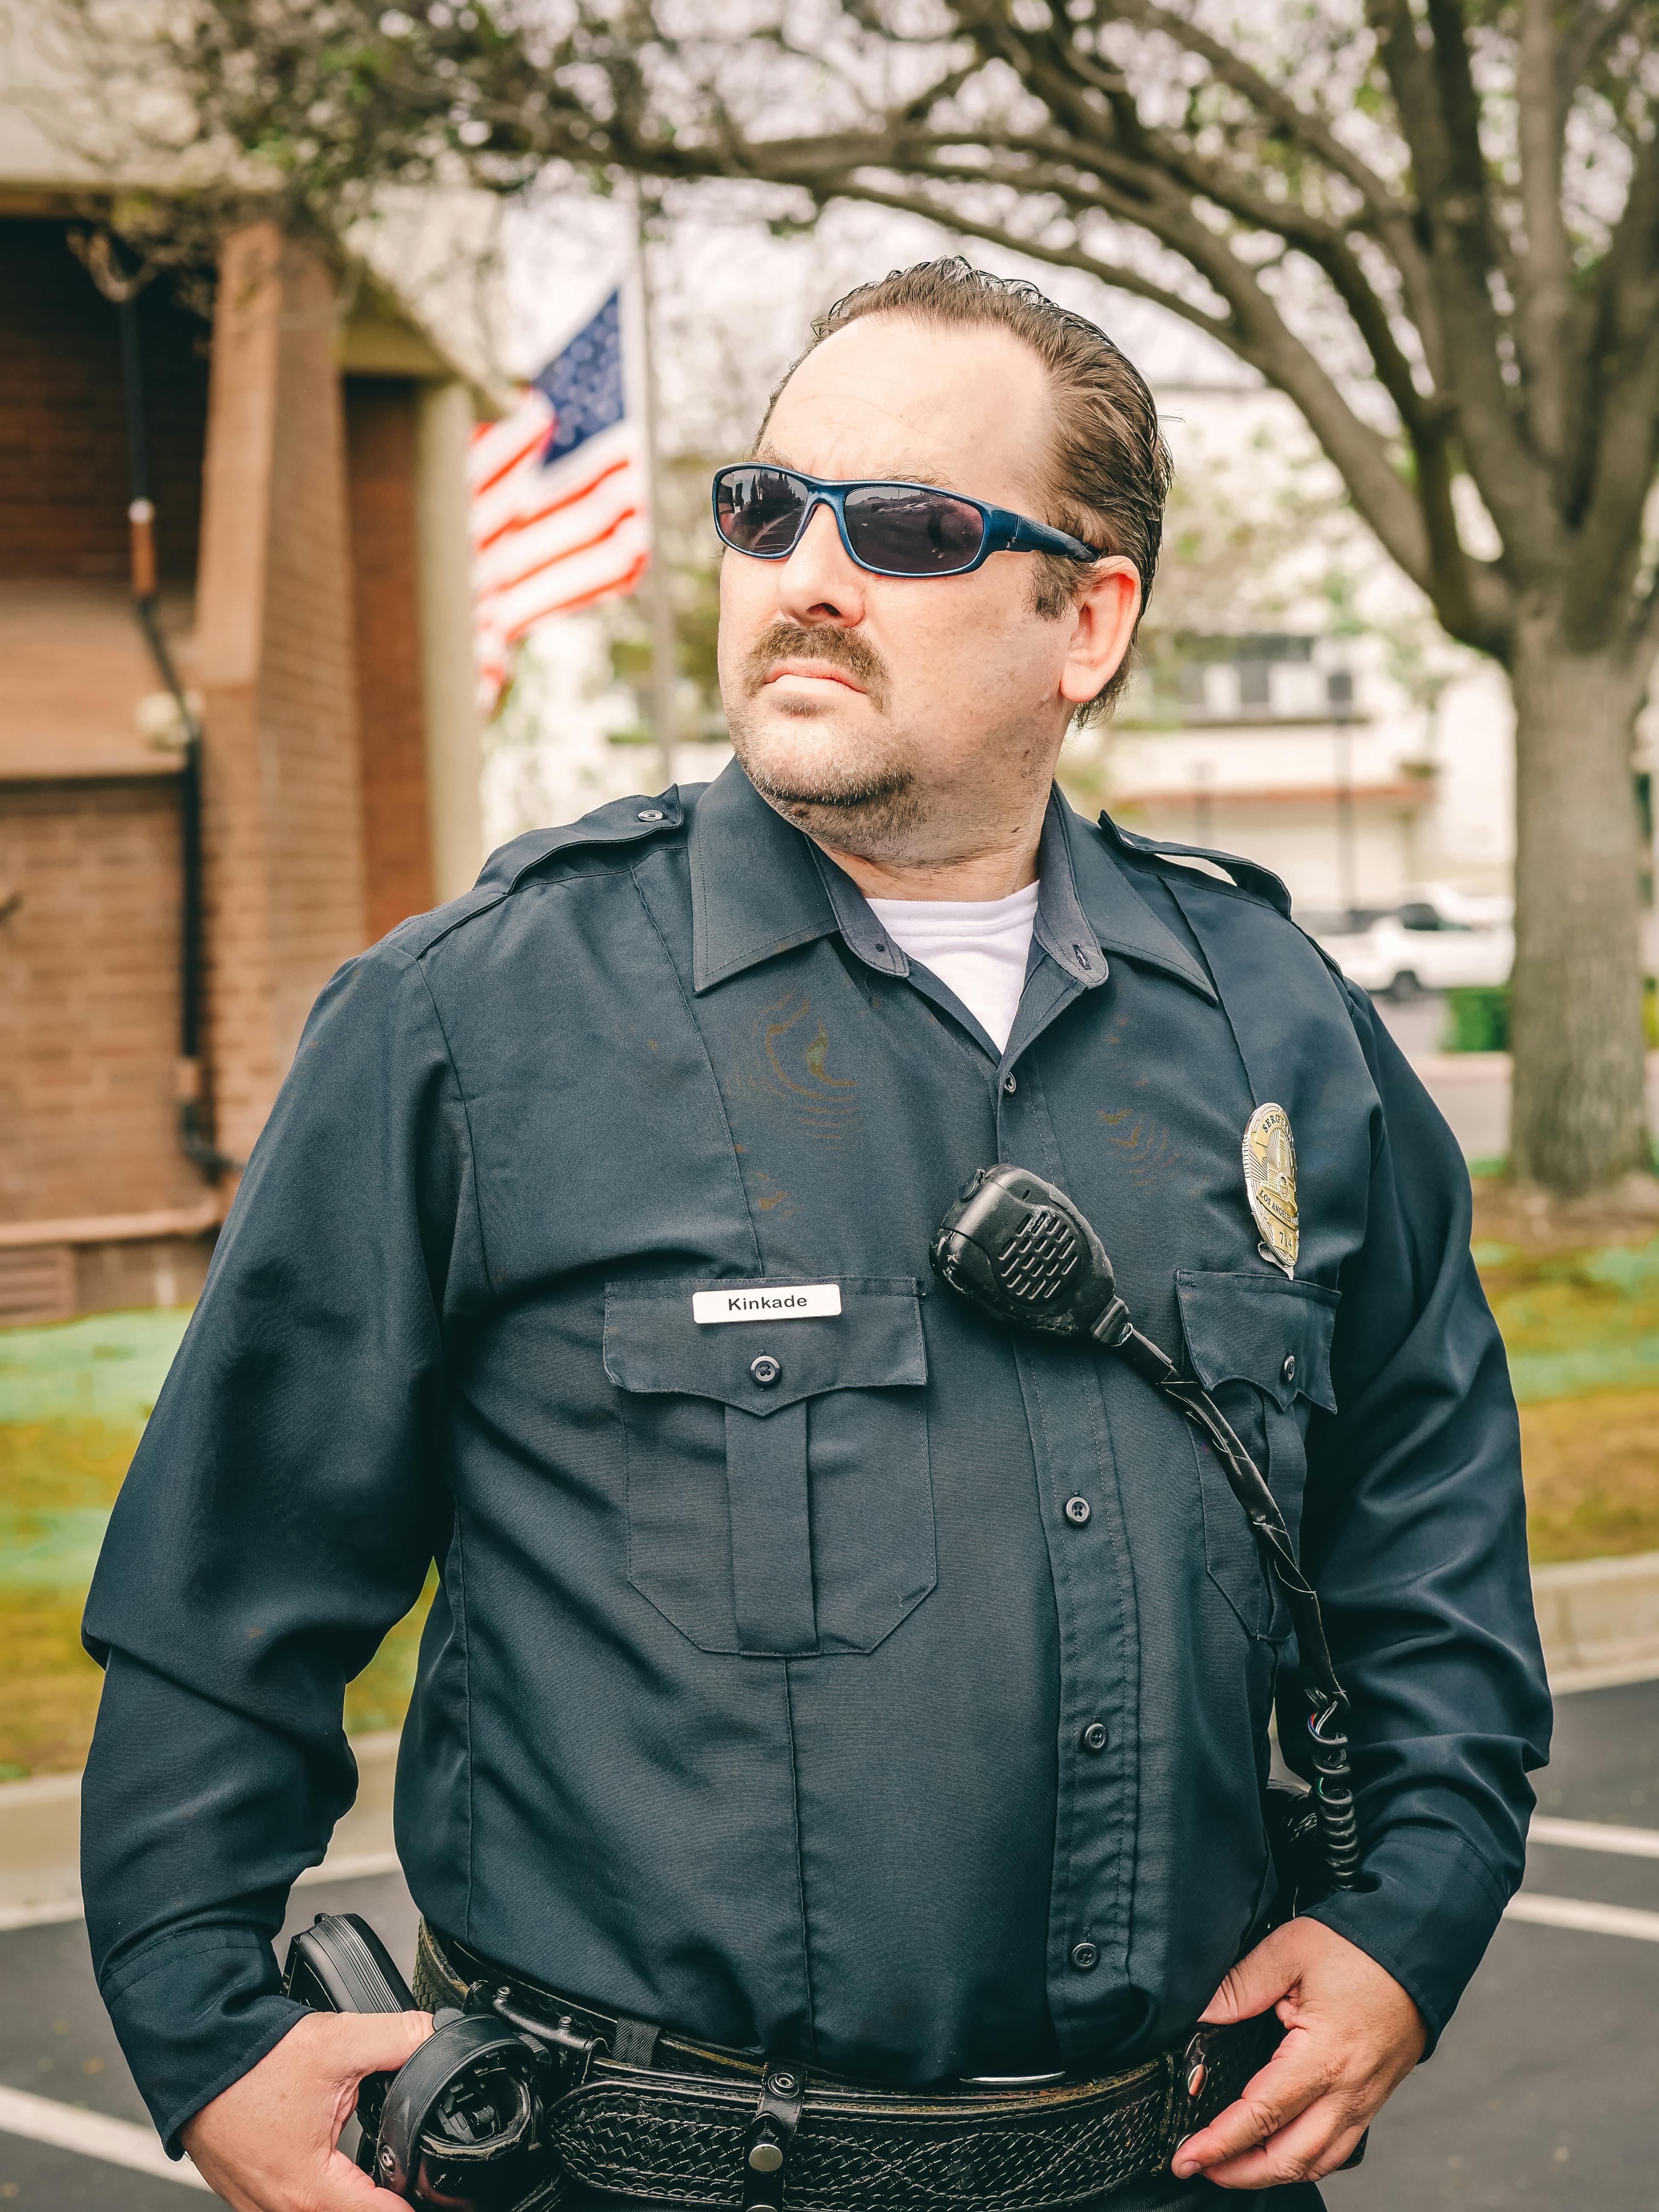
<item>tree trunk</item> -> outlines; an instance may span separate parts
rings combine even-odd
[[[1612,653],[1574,654],[1562,648],[1553,619],[1538,609],[1518,623],[1512,672],[1516,718],[1516,946],[1512,1012],[1514,1073],[1510,1158],[1515,1178],[1567,1197],[1603,1187],[1650,1162],[1644,1098],[1638,842],[1632,763],[1633,717],[1641,691],[1627,665]]]

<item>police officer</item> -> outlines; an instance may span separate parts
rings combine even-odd
[[[1101,332],[1025,288],[943,262],[863,288],[831,313],[774,404],[753,463],[720,475],[721,681],[738,761],[708,787],[619,802],[496,854],[474,891],[349,963],[321,996],[222,1237],[209,1282],[117,1507],[85,1621],[107,1679],[85,1787],[85,1896],[101,1990],[159,2130],[239,2209],[391,2204],[334,2147],[362,2075],[407,2057],[427,2019],[303,2014],[280,1993],[272,1945],[289,1892],[354,1795],[342,1692],[439,1566],[398,1774],[398,1846],[422,1917],[422,2002],[485,1976],[574,2001],[635,2058],[647,2115],[655,2051],[797,2085],[803,2146],[823,2084],[878,2085],[929,2121],[911,2180],[878,2159],[812,2203],[980,2202],[939,2176],[941,2107],[1010,2206],[1076,2202],[1091,2171],[1113,2212],[1263,2188],[1302,2208],[1444,2026],[1516,1884],[1549,1712],[1528,1582],[1516,1419],[1501,1346],[1470,1265],[1468,1177],[1450,1136],[1380,1023],[1293,925],[1276,878],[1217,854],[1193,866],[1069,808],[1051,780],[1073,715],[1115,692],[1155,565],[1168,464],[1145,384]],[[1011,1331],[929,1277],[929,1237],[968,1176],[1002,1159],[1063,1187],[1103,1235],[1139,1326],[1216,1395],[1299,1535],[1346,1689],[1364,1854],[1356,1884],[1278,1925],[1263,1812],[1271,1712],[1296,1675],[1286,1610],[1219,1462],[1139,1374],[1094,1351]],[[586,2190],[735,2204],[740,2187],[618,2157],[580,2174]],[[1077,2097],[1118,2144],[1109,2166],[1025,2135]],[[1303,1710],[1280,1705],[1285,1756],[1307,1767]]]

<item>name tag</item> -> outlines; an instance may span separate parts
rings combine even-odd
[[[839,1316],[842,1310],[839,1285],[825,1284],[771,1288],[749,1287],[693,1293],[693,1322],[702,1324],[746,1322],[774,1322],[808,1317]]]

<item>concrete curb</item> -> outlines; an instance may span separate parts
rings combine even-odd
[[[82,1917],[79,1854],[81,1777],[77,1772],[0,1784],[0,1930]],[[352,1740],[359,1771],[358,1799],[336,1829],[324,1863],[300,1877],[306,1883],[392,1870],[396,1866],[392,1812],[398,1735],[389,1731]]]
[[[1659,1677],[1659,1552],[1631,1557],[1541,1565],[1532,1574],[1538,1621],[1553,1687],[1559,1694]],[[75,1773],[0,1784],[0,1930],[81,1916],[78,1864],[81,1777]],[[396,1864],[392,1811],[398,1735],[389,1732],[353,1740],[361,1778],[358,1800],[337,1829],[325,1862],[300,1878],[305,1884],[391,1870]]]
[[[1532,1579],[1539,1625],[1553,1686],[1559,1692],[1602,1686],[1659,1676],[1659,1552],[1624,1558],[1567,1562],[1535,1567]]]

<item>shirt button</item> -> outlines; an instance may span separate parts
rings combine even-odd
[[[749,1371],[757,1385],[763,1388],[770,1388],[777,1383],[781,1375],[781,1363],[772,1355],[760,1354],[751,1362]]]
[[[1096,1721],[1086,1725],[1081,1731],[1080,1741],[1082,1748],[1086,1752],[1097,1754],[1104,1751],[1109,1742],[1108,1730],[1103,1723]]]
[[[664,821],[666,817],[665,811],[658,809],[640,810],[636,818],[642,823],[655,823]]]
[[[1017,1078],[1011,1073],[1004,1079],[1002,1086],[1005,1094],[1011,1096],[1016,1093],[1018,1087]]]
[[[1282,1365],[1281,1373],[1284,1382],[1288,1385],[1293,1382],[1297,1372],[1297,1361],[1294,1354],[1291,1353],[1286,1355]]]
[[[1085,1524],[1091,1517],[1091,1508],[1087,1500],[1079,1495],[1073,1495],[1066,1500],[1063,1510],[1066,1516],[1073,1525],[1080,1527]]]
[[[1100,1956],[1098,1948],[1092,1942],[1085,1940],[1076,1944],[1070,1952],[1070,1963],[1075,1970],[1084,1972],[1091,1972],[1097,1966]]]

